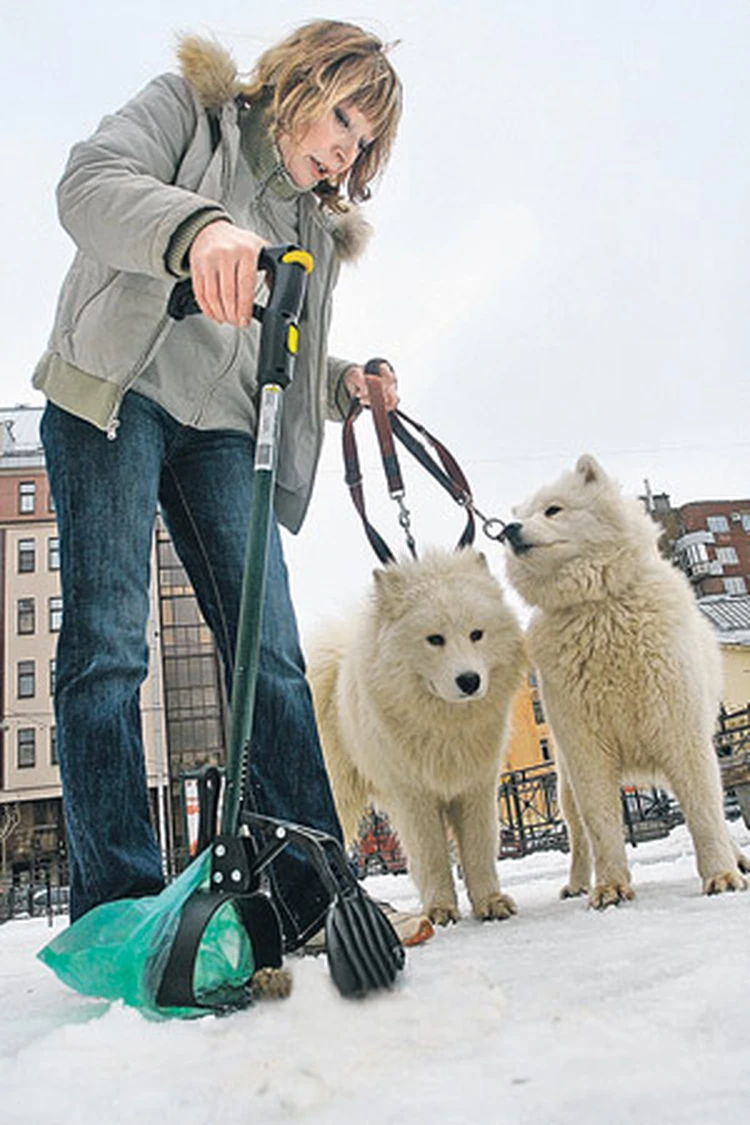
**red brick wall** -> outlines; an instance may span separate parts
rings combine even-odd
[[[723,563],[723,576],[703,578],[699,584],[701,594],[725,593],[723,578],[742,577],[745,581],[748,592],[750,592],[750,499],[737,500],[697,501],[683,505],[678,510],[684,533],[709,529],[708,517],[722,516],[726,519],[727,531],[714,531],[714,543],[707,545],[709,559],[716,560],[718,547],[734,547],[738,559],[735,564]],[[743,524],[743,515],[748,529]]]

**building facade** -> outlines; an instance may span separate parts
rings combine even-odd
[[[514,771],[542,766],[554,768],[555,754],[553,735],[547,722],[540,694],[537,674],[533,671],[528,671],[514,698],[511,719],[511,732],[505,766],[505,771]]]
[[[699,607],[714,628],[721,648],[724,679],[722,699],[724,709],[730,713],[750,706],[750,594],[744,595],[718,595],[703,597],[699,602]]]
[[[43,873],[65,864],[65,837],[53,702],[56,646],[62,615],[59,575],[59,547],[55,517],[38,434],[41,408],[18,407],[0,411],[0,845],[0,877],[38,883]],[[169,843],[168,825],[174,818],[170,807],[166,733],[159,675],[161,659],[158,599],[153,597],[148,633],[151,670],[142,690],[143,730],[147,772],[161,844],[166,855]]]
[[[650,513],[665,529],[665,551],[690,579],[698,598],[719,595],[735,596],[750,593],[750,499],[694,501],[672,509],[667,494],[648,495],[643,498]]]

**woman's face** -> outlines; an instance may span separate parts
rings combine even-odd
[[[286,169],[296,186],[301,189],[308,189],[323,180],[336,181],[351,168],[358,155],[373,139],[373,131],[369,121],[350,100],[333,107],[323,118],[309,126],[297,140],[287,133],[282,134],[277,143]]]

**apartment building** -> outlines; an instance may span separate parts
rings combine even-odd
[[[699,607],[714,629],[721,648],[724,680],[722,698],[724,708],[731,713],[750,706],[750,595],[709,595],[699,600]]]
[[[56,642],[62,619],[57,528],[38,433],[41,409],[27,406],[0,410],[0,846],[0,875],[37,875],[38,868],[58,864],[66,852],[53,704]],[[148,631],[152,669],[142,691],[144,736],[148,777],[154,800],[154,816],[166,852],[172,813],[169,806],[164,709],[160,684],[161,655],[158,603],[154,596]]]
[[[685,573],[692,585],[700,608],[713,627],[721,648],[724,678],[723,705],[730,711],[747,706],[750,701],[750,499],[706,500],[692,501],[674,509],[667,493],[653,494],[646,481],[646,493],[641,499],[648,512],[665,529],[660,545],[666,556]]]
[[[511,717],[511,731],[505,765],[507,771],[524,769],[540,766],[548,766],[554,769],[555,750],[552,732],[547,722],[540,694],[537,673],[530,670],[525,677],[514,698]]]
[[[671,506],[668,494],[648,494],[642,498],[651,514],[665,529],[666,550],[691,581],[697,598],[719,595],[746,595],[750,590],[750,499],[693,501],[676,508]]]

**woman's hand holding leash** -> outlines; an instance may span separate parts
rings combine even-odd
[[[397,375],[387,360],[379,360],[377,371],[367,372],[371,374],[377,373],[380,377],[385,407],[388,412],[397,409],[400,400],[397,389]],[[364,366],[351,366],[344,375],[344,381],[348,391],[355,398],[364,406],[370,406]]]

